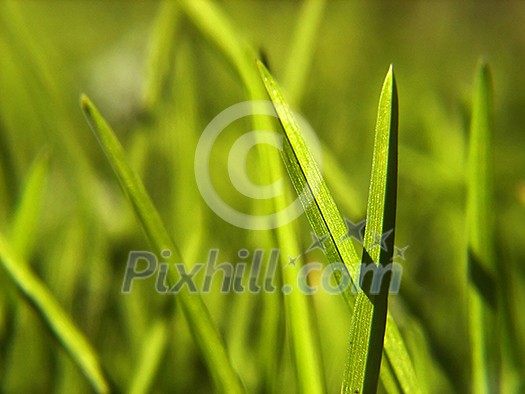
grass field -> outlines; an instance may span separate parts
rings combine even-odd
[[[400,3],[292,2],[217,2],[183,0],[172,2],[1,2],[0,16],[0,391],[7,393],[59,392],[326,393],[340,392],[431,393],[519,393],[525,391],[525,319],[521,302],[525,297],[525,35],[525,5],[519,2],[468,4],[449,2]],[[393,262],[392,282],[376,289],[370,279],[358,280],[367,267],[386,267]]]

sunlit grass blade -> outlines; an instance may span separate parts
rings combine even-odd
[[[499,300],[497,281],[497,270],[494,249],[494,226],[492,194],[492,149],[491,88],[490,73],[487,64],[480,64],[476,79],[474,94],[470,132],[470,149],[469,154],[467,212],[468,240],[468,265],[470,285],[469,296],[469,309],[472,366],[472,383],[473,393],[494,393],[499,391],[499,369],[500,361],[497,311]]]
[[[345,236],[347,231],[342,218],[319,172],[312,168],[316,166],[313,158],[307,148],[298,127],[283,98],[279,87],[263,64],[259,62],[258,65],[264,84],[280,118],[285,137],[284,152],[282,157],[297,192],[301,194],[305,188],[312,188],[310,197],[314,200],[306,200],[306,212],[311,225],[315,232],[321,237],[325,235],[329,236],[325,241],[328,259],[332,263],[342,263],[346,264],[354,281],[355,289],[359,285],[356,280],[359,276],[359,260],[353,246]],[[404,343],[397,329],[387,329],[384,348],[393,360],[399,359],[392,368],[401,387],[407,392],[420,392],[414,370]],[[344,295],[348,306],[352,311],[352,291],[344,291]],[[395,326],[394,320],[389,317],[389,325]]]
[[[18,257],[10,248],[4,236],[0,234],[0,259],[2,268],[21,294],[23,299],[36,310],[38,314],[87,379],[96,393],[110,393],[110,385],[101,365],[96,352],[84,336],[71,320],[50,291],[27,266],[26,261],[21,261]]]
[[[181,5],[192,21],[205,37],[219,49],[223,55],[237,71],[248,92],[249,99],[260,100],[261,94],[259,76],[253,65],[253,61],[256,52],[244,41],[241,33],[235,29],[231,20],[213,3],[209,1],[200,1],[182,0]],[[303,23],[307,26],[298,28],[296,35],[302,38],[301,42],[297,42],[297,49],[293,48],[294,52],[298,53],[300,65],[296,63],[297,59],[290,57],[290,65],[293,71],[288,74],[285,81],[291,95],[292,102],[301,100],[300,95],[303,90],[304,82],[297,77],[306,78],[311,48],[304,47],[312,44],[313,38],[310,33],[318,28],[323,11],[323,1],[314,1],[304,3],[303,16],[307,20]],[[355,197],[356,192],[349,187],[337,184],[338,174],[344,174],[327,146],[323,144],[323,156],[327,156],[325,160],[327,167],[335,169],[326,175],[327,180],[333,179],[334,188],[341,189],[341,194],[345,195],[352,206],[352,210],[359,212],[362,204]]]
[[[123,190],[130,202],[154,251],[158,255],[164,250],[169,249],[172,253],[171,261],[181,263],[183,260],[178,249],[172,240],[151,200],[138,176],[132,171],[126,161],[123,149],[114,133],[99,112],[86,96],[82,96],[81,105],[87,120],[116,175]],[[191,294],[185,285],[183,286],[177,297],[190,327],[218,391],[226,393],[243,393],[244,389],[241,382],[230,361],[224,344],[220,334],[199,294]],[[178,274],[169,269],[169,279],[172,285],[180,279]]]
[[[282,82],[282,86],[286,91],[287,100],[292,105],[299,105],[309,78],[308,74],[315,55],[315,49],[318,44],[317,39],[325,9],[326,1],[310,0],[303,3],[297,25],[294,32]],[[347,214],[357,214],[364,211],[364,206],[352,184],[340,180],[346,179],[347,175],[340,166],[331,149],[326,143],[321,142],[322,147],[324,171],[323,175],[334,197],[340,196],[345,197],[337,201],[341,210]]]
[[[395,322],[390,313],[387,317],[387,323],[385,337],[383,360],[387,362],[402,393],[425,393],[424,385],[419,383],[414,369],[413,362],[407,350],[407,347]],[[383,374],[383,370],[381,370],[381,378],[384,382]],[[384,384],[389,394],[388,386]]]
[[[357,296],[352,323],[349,347],[342,392],[347,393],[372,393],[377,391],[387,316],[387,304],[392,266],[388,267],[392,260],[394,247],[395,222],[397,187],[397,144],[398,122],[397,92],[393,70],[391,66],[383,85],[379,105],[369,194],[364,242],[362,270],[366,271],[373,266],[372,274],[364,274],[362,289]],[[374,288],[377,273],[381,273],[380,287]]]
[[[136,374],[132,378],[129,390],[129,394],[139,394],[151,392],[152,383],[158,370],[159,365],[166,350],[165,347],[168,339],[169,331],[168,332],[169,323],[169,319],[157,319],[151,326],[146,335],[147,340],[143,342],[143,350],[141,354],[140,364],[136,370]]]
[[[399,382],[394,374],[394,370],[387,357],[383,357],[381,367],[381,382],[385,390],[389,394],[402,394],[403,392],[399,384]]]
[[[300,132],[297,124],[277,85],[264,65],[258,61],[259,70],[267,91],[273,103],[284,131],[284,137],[282,158],[294,186],[300,196],[308,218],[316,234],[320,237],[328,236],[324,244],[329,261],[343,263],[347,268],[352,282],[358,277],[359,259],[350,239],[345,238],[347,230],[342,217],[311,154]],[[359,285],[354,282],[354,287]]]

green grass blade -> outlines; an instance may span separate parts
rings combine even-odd
[[[318,332],[312,312],[311,298],[299,291],[293,291],[284,297],[286,321],[288,328],[288,333],[292,346],[293,357],[299,392],[314,394],[325,392],[325,378],[320,354]],[[277,242],[282,251],[287,251],[285,255],[280,255],[281,259],[283,282],[287,284],[295,283],[298,272],[288,265],[287,255],[294,256],[299,256],[302,251],[298,239],[297,221],[276,227],[274,231]],[[263,144],[258,146],[262,164],[266,170],[260,176],[267,182],[273,176],[279,180],[284,175],[277,155],[273,154]],[[274,212],[282,212],[292,201],[290,190],[285,188],[284,193],[278,195],[272,200]]]
[[[253,65],[254,52],[242,39],[242,35],[237,32],[231,22],[213,3],[185,1],[181,3],[192,21],[207,38],[219,48],[221,52],[234,67],[243,81],[251,99],[260,99],[261,93],[259,77]],[[287,323],[294,328],[289,331],[296,360],[295,367],[300,387],[311,392],[322,390],[322,380],[313,378],[319,375],[321,369],[318,352],[315,348],[315,329],[311,324],[311,319],[306,315],[308,311],[307,302],[299,295],[293,294],[285,298],[286,305]],[[321,18],[323,7],[322,2],[312,1],[304,5],[293,46],[294,58],[289,61],[294,71],[288,75],[287,81],[291,86],[297,100],[303,88],[310,58],[311,46],[314,36],[313,32],[317,29]],[[276,236],[280,246],[293,255],[297,247],[296,243],[289,240],[297,237],[293,233],[290,237],[290,226],[276,229]],[[267,353],[274,341],[270,330],[265,330],[262,342],[263,353]],[[265,149],[260,149],[261,162],[272,163],[275,156],[266,154]],[[254,129],[270,130],[266,124],[254,124]],[[275,308],[272,304],[270,312],[264,314],[272,321]],[[277,212],[282,208],[282,203],[275,201],[274,207]],[[280,167],[274,164],[270,172],[274,174]],[[267,301],[271,302],[276,297],[266,296]],[[289,273],[284,270],[285,281],[290,281],[286,277]],[[345,195],[355,195],[344,189]],[[261,367],[267,369],[268,362]],[[270,338],[269,342],[265,341],[266,337]],[[262,184],[269,183],[263,180]],[[269,357],[262,356],[263,360]],[[299,67],[301,71],[297,73]]]
[[[296,374],[298,382],[299,392],[313,394],[325,392],[325,378],[319,348],[319,341],[318,334],[311,311],[311,298],[299,291],[293,291],[284,298],[285,305],[286,323],[289,328],[288,332],[290,336],[294,353]],[[294,221],[275,229],[277,240],[281,250],[285,250],[292,256],[297,256],[301,254],[301,249],[297,237],[297,225]],[[298,272],[289,266],[285,256],[281,256],[283,269],[282,268],[283,282],[287,284],[295,283]],[[290,192],[286,192],[274,199],[275,211],[283,211],[291,202]],[[266,155],[266,161],[271,172],[281,173],[280,167],[275,167],[274,157],[278,160],[278,156]]]
[[[286,90],[286,97],[291,105],[299,105],[304,92],[315,51],[318,34],[326,4],[325,0],[310,0],[304,2],[293,37],[283,79],[282,85]],[[333,153],[327,144],[321,141],[323,155],[324,177],[334,197],[345,197],[337,200],[341,210],[348,215],[352,213],[358,215],[364,211],[364,204],[352,184],[344,181],[347,177]]]
[[[492,93],[490,71],[487,65],[483,63],[479,67],[476,80],[471,122],[470,137],[468,194],[468,204],[467,208],[469,227],[469,242],[471,251],[483,259],[487,269],[495,269],[494,254],[494,223],[492,207],[493,202],[492,193],[492,134],[491,101]]]
[[[307,78],[306,77],[312,57],[312,53],[315,47],[314,43],[318,35],[319,27],[323,14],[326,3],[324,0],[309,0],[304,2],[298,20],[298,24],[294,33],[283,80],[283,84],[287,91],[287,97],[292,102],[302,97]]]
[[[174,246],[167,231],[165,229],[159,214],[154,208],[152,203],[142,183],[136,174],[131,170],[126,161],[123,149],[114,133],[87,96],[82,96],[81,101],[81,106],[88,123],[92,129],[118,178],[125,194],[130,201],[148,237],[154,245],[155,249],[160,251]],[[176,252],[180,256],[178,249],[173,248],[172,252]]]
[[[181,0],[180,4],[185,13],[189,16],[192,21],[206,37],[207,39],[211,40],[230,61],[234,65],[242,80],[246,89],[248,88],[250,99],[259,99],[257,92],[261,89],[253,82],[257,82],[257,74],[254,69],[253,62],[248,62],[247,59],[254,59],[255,53],[242,38],[242,35],[237,32],[227,17],[214,2],[208,1],[203,1]]]
[[[393,255],[397,196],[397,157],[398,125],[398,107],[397,90],[392,66],[387,74],[381,93],[376,127],[371,179],[370,183],[364,239],[364,246],[373,262],[384,265],[388,264]],[[385,236],[386,251],[379,242],[378,236]]]
[[[274,105],[284,131],[284,140],[282,157],[289,175],[296,190],[299,194],[309,220],[314,230],[319,237],[328,236],[325,242],[327,256],[331,262],[340,262],[345,264],[352,280],[358,277],[359,259],[350,239],[344,237],[347,232],[343,219],[309,150],[300,132],[299,127],[283,97],[278,86],[264,65],[258,61],[259,70],[267,91]]]
[[[402,394],[403,392],[400,387],[398,381],[395,376],[393,368],[388,358],[384,357],[382,361],[381,368],[381,382],[385,390],[389,394]]]
[[[136,368],[137,373],[133,376],[129,391],[130,394],[138,394],[147,393],[151,391],[153,381],[158,371],[159,365],[166,348],[166,344],[168,341],[169,329],[168,331],[169,319],[158,319],[152,323],[151,327],[147,332],[146,336],[147,340],[143,342],[143,348],[140,361],[140,365]]]
[[[397,144],[398,122],[397,93],[392,66],[387,75],[381,92],[376,129],[371,178],[367,211],[367,221],[364,238],[363,269],[370,264],[375,264],[383,268],[387,267],[393,257],[397,186]],[[371,291],[372,281],[370,274],[364,277],[363,290],[358,293],[352,323],[349,348],[342,391],[346,393],[372,393],[377,391],[387,316],[387,305],[390,277],[388,273],[382,278],[381,288],[374,292]]]
[[[146,80],[143,95],[143,105],[146,111],[151,112],[157,105],[162,98],[162,94],[165,89],[165,83],[173,68],[173,57],[176,30],[179,25],[179,8],[177,2],[171,1],[162,3],[155,23],[150,41],[149,53],[146,71]]]
[[[49,159],[49,155],[47,151],[43,151],[35,160],[31,168],[24,187],[23,193],[17,207],[17,209],[11,223],[10,232],[10,242],[14,251],[24,260],[31,255],[35,238],[35,229],[38,228],[37,221],[41,210],[48,173]]]
[[[40,317],[87,379],[96,393],[110,393],[110,388],[109,382],[105,375],[95,350],[72,321],[48,289],[27,266],[26,262],[22,261],[13,253],[4,237],[0,233],[0,260],[2,268],[22,295],[24,300],[30,304],[37,312]]]
[[[313,394],[326,392],[325,375],[320,353],[318,331],[315,318],[312,313],[312,298],[298,291],[293,291],[284,297],[286,318],[286,324],[289,328],[288,334],[292,343],[293,353],[299,392]],[[305,2],[298,18],[296,28],[290,49],[288,72],[285,78],[288,89],[288,93],[298,101],[302,95],[309,66],[313,44],[324,7],[324,1],[313,0]],[[299,231],[297,221],[275,228],[277,241],[281,249],[291,256],[298,256],[302,252],[297,235]],[[263,168],[269,168],[268,175],[273,174],[275,179],[279,179],[284,176],[281,163],[278,156],[273,154],[260,145],[261,161],[266,162]],[[281,212],[293,202],[290,189],[286,189],[282,195],[276,196],[273,200],[275,212]],[[283,281],[286,284],[295,283],[297,275],[297,270],[293,269],[286,260],[286,256],[281,256]],[[246,59],[249,63],[253,65],[253,59]],[[272,181],[270,176],[267,181]]]
[[[397,382],[397,386],[401,389],[403,393],[424,393],[425,391],[422,384],[419,383],[410,357],[405,343],[395,322],[390,313],[387,318],[387,323],[385,336],[384,353],[384,359],[388,364]],[[383,377],[383,370],[381,370],[381,378],[385,387],[389,393],[391,392],[388,388]]]
[[[88,122],[99,142],[137,216],[154,251],[158,256],[162,250],[168,249],[172,251],[172,262],[182,262],[183,260],[178,249],[169,235],[143,184],[126,162],[123,149],[114,133],[96,108],[86,96],[82,96],[81,105]],[[243,393],[244,389],[241,382],[230,361],[222,339],[200,295],[190,293],[185,285],[177,295],[177,296],[196,341],[201,351],[218,391],[226,393]],[[179,278],[173,270],[169,270],[170,280],[173,285]]]
[[[472,369],[472,383],[473,393],[489,393],[498,392],[499,376],[499,342],[497,330],[497,313],[498,303],[496,267],[494,253],[494,233],[492,194],[492,171],[491,156],[492,134],[490,73],[487,64],[480,64],[475,85],[470,134],[467,210],[468,242],[468,265],[470,284],[469,298]]]

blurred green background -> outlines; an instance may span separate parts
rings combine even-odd
[[[94,1],[0,2],[0,231],[7,236],[93,344],[116,384],[126,392],[160,315],[171,317],[164,354],[152,381],[151,392],[209,392],[211,383],[179,309],[165,309],[165,299],[154,292],[153,281],[136,284],[129,296],[120,292],[128,251],[147,249],[145,238],[80,110],[79,95],[86,92],[113,126],[185,257],[190,262],[204,262],[210,248],[220,248],[220,261],[239,261],[238,250],[259,248],[257,232],[237,228],[217,217],[200,196],[194,179],[193,164],[196,142],[209,121],[228,106],[247,99],[243,84],[220,50],[199,29],[183,8],[174,7],[171,36],[166,37],[166,60],[159,97],[152,107],[144,97],[148,82],[156,77],[150,66],[154,29],[165,5],[159,2],[108,2]],[[323,8],[319,25],[308,49],[307,62],[296,71],[291,52],[301,14],[302,2],[234,2],[215,4],[248,43],[264,53],[278,82],[297,72],[305,77],[294,88],[293,107],[311,123],[337,168],[325,163],[325,173],[342,170],[341,176],[326,178],[344,215],[355,221],[365,217],[376,111],[381,84],[390,63],[394,63],[399,93],[400,123],[399,186],[396,245],[408,247],[400,296],[391,296],[391,308],[414,355],[417,373],[433,392],[468,392],[470,378],[468,335],[465,202],[466,153],[474,73],[481,56],[492,69],[494,97],[494,189],[498,262],[505,266],[504,289],[515,335],[507,338],[523,367],[525,322],[521,300],[525,299],[525,110],[525,3],[470,2],[364,3],[328,2]],[[4,274],[0,272],[0,379],[2,392],[88,392],[90,388],[31,308],[24,305]],[[261,296],[212,293],[203,297],[223,332],[231,355],[249,391],[293,392],[297,391],[280,294],[276,294],[274,327],[260,327]],[[339,392],[350,319],[340,297],[320,294],[313,297],[328,392]],[[23,194],[34,160],[50,160],[45,181],[33,202],[34,218],[21,230],[13,231]],[[232,206],[247,210],[254,202],[236,192],[227,179],[227,152],[236,132],[219,142],[214,152],[214,182]],[[259,340],[265,330],[276,330],[274,357],[264,359]],[[307,249],[310,239],[308,222],[301,217],[299,238]],[[262,381],[270,375],[276,377],[273,384]],[[324,260],[320,253],[307,258]]]

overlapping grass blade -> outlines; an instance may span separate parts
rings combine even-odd
[[[325,244],[328,258],[331,263],[342,263],[346,265],[353,281],[353,286],[349,286],[344,293],[348,306],[352,310],[352,290],[359,289],[356,278],[359,278],[359,260],[352,244],[345,236],[347,231],[342,218],[332,198],[300,133],[299,128],[284,100],[278,86],[264,65],[258,61],[259,69],[268,94],[273,102],[283,128],[285,140],[282,157],[296,190],[300,194],[306,189],[310,191],[309,198],[305,198],[306,212],[311,225],[317,235],[321,237],[328,235]],[[403,340],[398,330],[386,329],[385,350],[392,360],[400,360],[391,365],[400,386],[406,392],[420,392],[415,373]],[[395,326],[394,320],[389,317],[389,325]]]
[[[235,68],[244,84],[249,98],[258,101],[265,93],[260,83],[259,76],[253,62],[254,52],[240,37],[225,15],[211,2],[182,1],[183,8],[202,32],[218,46]],[[299,292],[294,292],[285,298],[286,306],[285,310],[294,359],[295,370],[300,392],[323,393],[325,384],[317,337],[317,331],[312,318],[308,297]],[[300,254],[300,249],[293,223],[275,228],[274,234],[266,233],[263,237],[269,237],[268,245],[272,245],[272,235],[276,238],[281,249],[291,254]],[[282,172],[278,157],[272,154],[263,143],[257,145],[263,168],[269,169],[258,173],[262,184],[272,183],[272,179],[281,178]],[[276,357],[275,350],[275,328],[265,328],[261,341],[263,365],[267,378],[275,380],[275,373],[270,366],[274,364],[271,359]],[[279,306],[277,297],[271,294],[265,294],[264,324],[275,325]],[[289,204],[291,197],[285,194],[270,201],[275,211],[279,212]],[[253,117],[253,126],[254,130],[269,130],[273,127],[266,118]],[[284,281],[293,282],[293,270],[284,268],[288,262],[282,255]],[[311,3],[305,11],[306,16],[315,22],[318,6]],[[253,209],[256,216],[262,202],[258,201]],[[315,23],[308,21],[308,31],[315,27]],[[276,383],[264,382],[269,388]],[[261,242],[261,236],[257,234],[258,242]]]
[[[293,291],[285,297],[285,303],[286,321],[289,328],[289,334],[293,345],[299,391],[303,393],[324,393],[326,389],[325,374],[321,360],[319,343],[318,330],[315,317],[312,313],[311,298],[299,291]],[[314,40],[324,7],[324,1],[311,0],[304,3],[296,26],[290,54],[287,81],[292,94],[296,100],[300,99],[304,85],[305,76],[308,70]],[[298,256],[302,253],[297,236],[298,230],[297,220],[275,229],[278,244],[282,250],[293,256]],[[278,157],[262,147],[261,152],[261,159],[271,171],[268,171],[278,179],[285,175]],[[285,189],[284,193],[274,198],[274,211],[281,212],[294,201],[289,189]],[[297,272],[289,263],[283,261],[283,283],[288,284],[296,282]],[[253,65],[252,59],[245,59],[248,61]]]
[[[252,60],[255,54],[243,40],[242,35],[238,34],[226,16],[217,5],[209,1],[194,2],[190,0],[180,1],[181,7],[191,21],[205,37],[218,47],[222,55],[226,57],[238,74],[250,100],[258,100],[264,93]],[[259,385],[266,387],[274,387],[280,373],[275,366],[274,360],[281,357],[282,350],[274,346],[276,342],[282,334],[279,330],[279,323],[282,307],[280,299],[273,294],[263,293],[263,307],[261,319],[262,331],[259,343],[259,359],[258,368],[262,371]],[[263,246],[272,247],[273,237],[272,232],[263,232],[257,235],[257,247]],[[253,130],[270,130],[269,126],[259,117],[253,117]],[[258,205],[253,205],[252,214],[257,215]],[[266,175],[263,171],[256,174],[262,178]],[[247,329],[246,325],[237,331]],[[241,349],[237,345],[234,349]]]
[[[407,350],[407,348],[402,336],[392,316],[388,313],[385,337],[383,361],[387,363],[389,367],[393,372],[398,387],[405,393],[425,393],[424,386],[418,382],[413,365],[413,362]],[[383,370],[381,370],[381,378],[384,384],[383,374]],[[389,387],[384,383],[385,387],[390,394]]]
[[[467,210],[468,242],[468,265],[470,285],[469,294],[471,350],[472,364],[472,383],[473,393],[491,393],[498,392],[499,376],[499,339],[497,319],[498,298],[497,277],[494,248],[494,224],[492,198],[492,169],[491,156],[492,134],[490,73],[487,64],[480,64],[475,85],[470,134]]]
[[[312,313],[311,299],[300,291],[294,290],[285,296],[286,323],[289,328],[289,333],[292,344],[294,360],[299,389],[300,393],[324,393],[326,384],[319,349],[319,339],[314,317]],[[293,222],[280,226],[274,230],[281,250],[285,250],[292,256],[299,256],[302,252],[297,239],[297,224]],[[295,282],[297,278],[297,271],[285,260],[287,256],[281,256],[283,267],[283,282],[288,285]],[[292,200],[290,193],[287,189],[283,194],[274,198],[274,206],[276,211],[280,212],[288,206]],[[280,167],[276,167],[275,156],[266,154],[261,158],[265,161],[272,173],[282,175]]]
[[[146,72],[142,98],[142,109],[144,116],[133,131],[129,148],[129,162],[139,176],[144,172],[150,155],[159,154],[159,147],[167,152],[166,156],[170,157],[169,164],[177,164],[189,161],[192,149],[188,149],[188,138],[193,134],[184,132],[173,133],[173,128],[181,129],[180,118],[186,123],[181,126],[187,127],[187,123],[193,121],[193,114],[186,110],[195,108],[191,87],[192,81],[186,72],[182,84],[173,77],[173,70],[179,69],[175,61],[188,56],[175,56],[177,40],[176,32],[179,26],[180,10],[176,2],[164,2],[159,7],[148,42],[148,57],[146,61]],[[175,318],[175,314],[166,312],[169,308],[164,308],[156,313],[156,331],[148,327],[150,319],[140,311],[147,306],[148,298],[137,296],[132,301],[125,304],[125,315],[129,318],[130,334],[133,339],[132,346],[140,352],[129,391],[134,392],[148,392],[162,365],[160,361],[169,349],[170,336],[164,333],[159,326],[168,327]],[[176,223],[179,228],[192,228],[196,231],[180,233],[178,243],[184,247],[189,244],[186,235],[201,235],[200,226],[195,216],[184,215],[182,209],[173,209],[179,215],[175,217],[168,215],[167,222]],[[189,206],[187,194],[192,188],[179,188],[176,199],[170,199],[177,208]],[[174,182],[184,185],[188,183],[186,173],[175,168],[167,170],[181,175]],[[143,335],[149,336],[150,330],[155,336],[154,347],[144,346]],[[180,103],[184,108],[174,111],[174,102]],[[151,124],[155,124],[155,133],[151,133]],[[173,99],[177,94],[186,100]],[[182,251],[184,256],[189,257],[185,247]]]
[[[88,341],[72,321],[49,290],[27,266],[26,262],[20,260],[16,254],[12,251],[4,237],[0,233],[0,259],[2,268],[27,302],[35,309],[40,317],[69,355],[87,379],[96,393],[110,393],[110,385],[101,365],[96,352]]]
[[[377,391],[387,316],[387,304],[391,272],[387,266],[392,262],[394,246],[397,182],[397,144],[398,122],[397,92],[392,66],[384,82],[380,98],[376,130],[367,212],[367,219],[364,237],[362,267],[365,271],[373,266],[372,277],[365,273],[362,289],[357,296],[352,323],[349,347],[342,392],[347,393],[372,393]],[[382,275],[379,289],[374,287],[376,275]]]
[[[123,149],[114,133],[99,112],[86,96],[82,96],[81,105],[88,122],[99,142],[118,179],[121,186],[132,206],[154,251],[158,255],[164,250],[169,249],[172,253],[172,262],[179,262],[183,261],[178,249],[169,235],[160,217],[142,183],[126,162]],[[190,293],[185,285],[177,295],[177,296],[196,341],[199,346],[218,391],[226,393],[240,393],[245,392],[242,384],[229,359],[225,346],[218,330],[214,324],[208,311],[200,295]],[[169,279],[172,285],[180,279],[174,271],[169,270]]]
[[[300,393],[325,393],[325,378],[320,355],[318,334],[315,319],[312,315],[311,300],[308,296],[299,291],[294,291],[286,295],[284,300],[285,304],[286,324],[289,328],[288,332],[292,345],[294,361],[298,385]],[[281,251],[285,251],[292,256],[299,256],[302,252],[297,237],[298,230],[296,222],[291,222],[277,227],[274,232]],[[277,155],[273,155],[266,149],[259,149],[261,156],[261,162],[267,170],[267,178],[263,177],[267,182],[271,174],[279,179],[284,175]],[[288,284],[295,283],[298,272],[291,267],[285,256],[281,256],[283,283]],[[293,200],[288,189],[284,189],[284,193],[273,198],[273,207],[276,212],[283,212]]]

